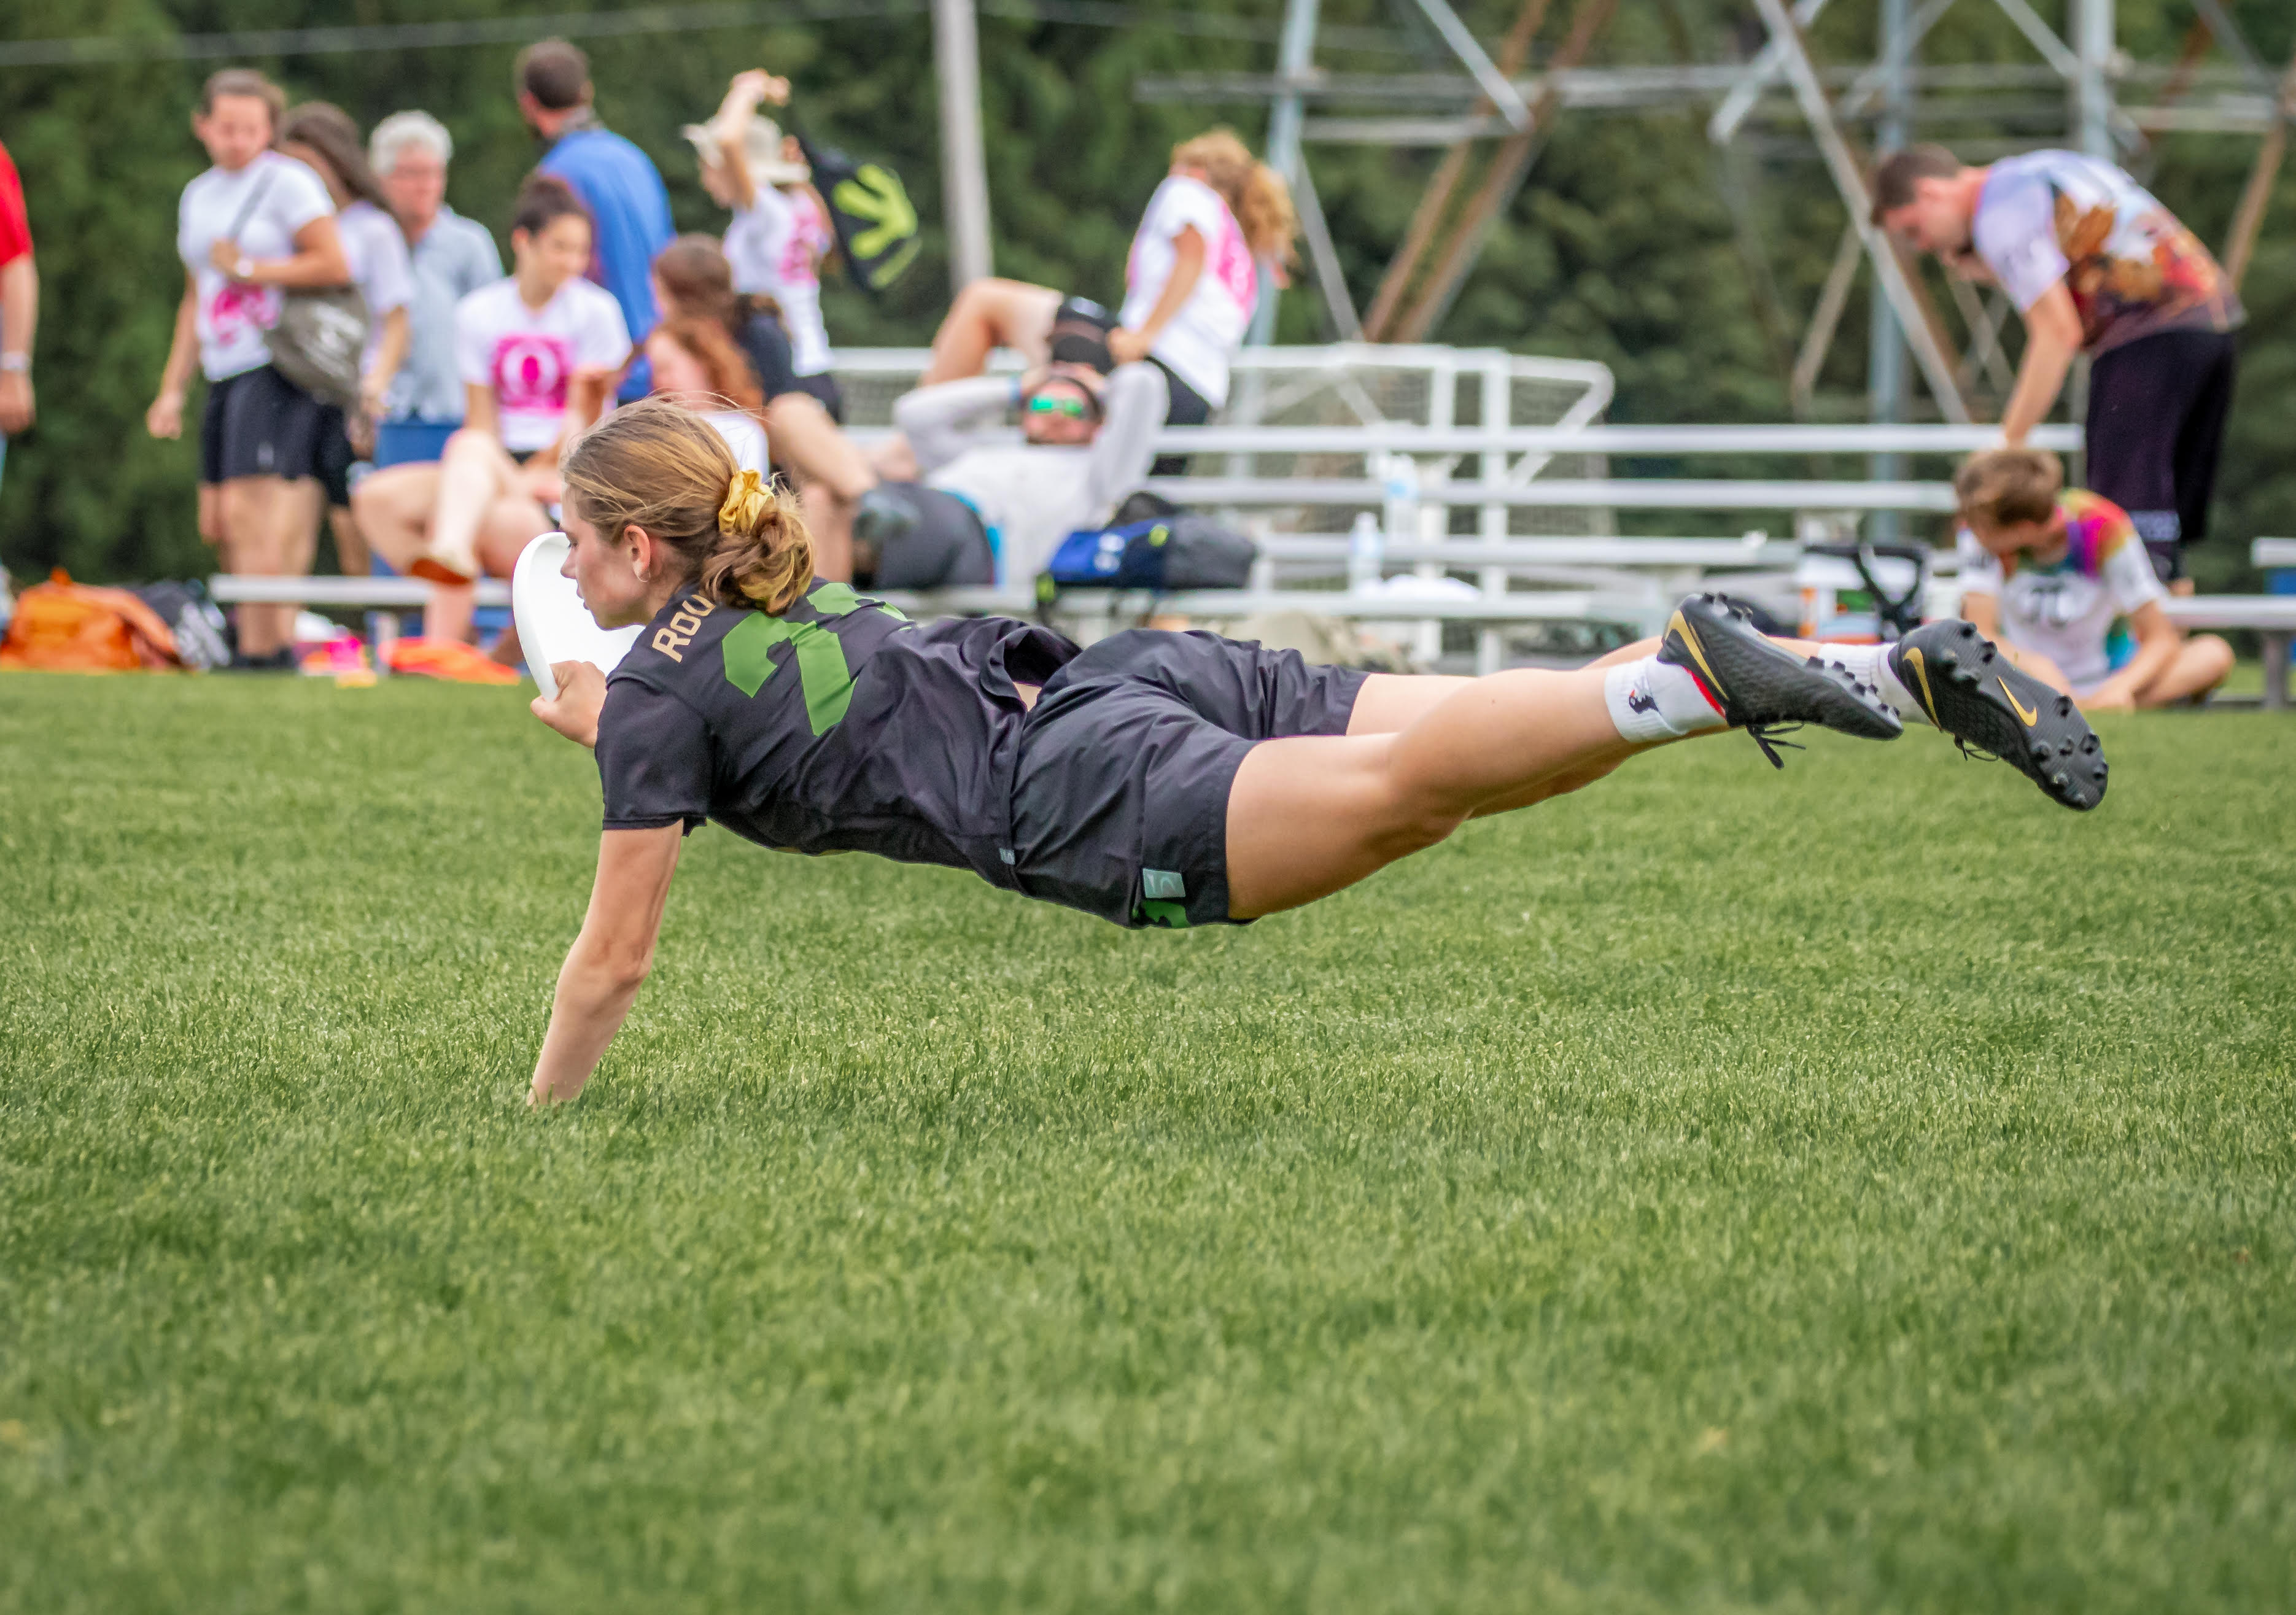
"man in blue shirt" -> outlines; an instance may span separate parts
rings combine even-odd
[[[673,229],[666,188],[654,164],[636,144],[603,127],[593,111],[593,89],[586,53],[567,41],[550,38],[528,46],[516,60],[517,102],[526,121],[549,147],[539,168],[569,183],[594,217],[594,254],[589,276],[617,299],[633,341],[641,348],[658,318],[648,279],[652,258],[672,240]],[[626,402],[645,395],[651,386],[648,367],[641,356],[625,380],[619,396]]]

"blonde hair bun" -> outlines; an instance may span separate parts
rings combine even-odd
[[[613,541],[637,525],[676,553],[696,588],[714,603],[779,613],[803,594],[813,578],[812,541],[795,504],[773,482],[739,465],[720,433],[702,416],[667,398],[653,398],[614,410],[574,441],[561,469],[569,505]]]

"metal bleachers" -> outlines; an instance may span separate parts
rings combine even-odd
[[[1609,624],[1624,632],[1652,632],[1681,594],[1716,582],[1791,612],[1802,538],[1853,537],[1874,512],[1911,512],[1931,528],[1954,504],[1944,473],[1953,458],[1997,441],[1993,427],[1832,425],[1620,426],[1602,422],[1613,395],[1610,371],[1597,363],[1526,357],[1495,349],[1341,345],[1247,349],[1239,358],[1230,402],[1203,428],[1165,430],[1159,451],[1186,458],[1185,474],[1151,480],[1149,488],[1190,508],[1218,512],[1257,542],[1261,554],[1248,588],[1148,596],[1084,589],[1063,594],[1051,612],[1082,638],[1154,612],[1217,624],[1283,611],[1413,626],[1414,658],[1431,665],[1446,652],[1445,624],[1456,624],[1444,664],[1490,671],[1511,661],[1510,632],[1559,622]],[[420,608],[430,586],[414,579],[217,578],[216,598],[386,609]],[[893,400],[911,387],[930,357],[924,349],[870,349],[838,356],[851,431],[865,442],[890,435]],[[2190,625],[2254,628],[2265,640],[2268,705],[2282,702],[2296,595],[2179,600],[2171,613]],[[1036,613],[1033,579],[1013,578],[998,588],[944,591],[901,602],[918,611]],[[1841,474],[1884,452],[1933,469],[1935,480],[1853,480]],[[2296,566],[2296,540],[2258,540],[2258,566]],[[1678,512],[1684,534],[1620,536],[1620,512],[1645,528],[1669,525],[1658,512]],[[2079,430],[2052,426],[2034,434],[2037,446],[2077,452]],[[504,586],[485,582],[480,603],[499,603]],[[1759,475],[1693,475],[1693,466]],[[1013,355],[997,355],[991,369],[1018,368]]]

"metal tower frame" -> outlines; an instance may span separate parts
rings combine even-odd
[[[1708,124],[1765,322],[1782,336],[1786,319],[1744,211],[1750,196],[1730,153],[1748,121],[1787,95],[1820,152],[1849,217],[1833,265],[1799,343],[1790,378],[1798,409],[1807,409],[1858,275],[1871,273],[1877,289],[1869,335],[1869,412],[1879,422],[1904,418],[1906,356],[1937,411],[1947,422],[1970,422],[2009,381],[1999,339],[2011,312],[1998,295],[1947,278],[1961,332],[1956,339],[1916,266],[1867,222],[1874,160],[1906,143],[1924,108],[1923,94],[1978,89],[2021,95],[2021,111],[2061,107],[2069,144],[2114,161],[2141,163],[2153,135],[2180,130],[2244,131],[2262,136],[2222,258],[2236,285],[2247,271],[2296,113],[2296,61],[2276,76],[2261,60],[2218,0],[2192,0],[2193,24],[2176,63],[2137,63],[2117,48],[2114,0],[2068,0],[2067,39],[2023,0],[1877,0],[1879,55],[1863,65],[1819,64],[1806,33],[1830,0],[1748,0],[1764,27],[1764,45],[1745,62],[1602,69],[1583,64],[1617,9],[1618,0],[1573,0],[1566,34],[1534,74],[1524,70],[1552,0],[1524,0],[1494,60],[1443,0],[1412,0],[1458,64],[1452,74],[1341,75],[1314,66],[1319,0],[1289,0],[1275,75],[1205,73],[1141,80],[1139,97],[1270,101],[1269,160],[1293,183],[1311,265],[1335,334],[1381,341],[1422,341],[1447,311],[1473,266],[1491,223],[1515,198],[1562,112],[1680,111],[1686,98],[1717,102]],[[1316,143],[1440,146],[1447,149],[1367,310],[1357,316],[1331,242],[1306,152]],[[1956,5],[1992,5],[2035,50],[2035,64],[1923,69],[1920,43]],[[1374,115],[1314,117],[1310,110],[1337,102],[1375,107]],[[1259,339],[1273,334],[1273,299],[1263,305]],[[1874,125],[1870,152],[1851,131],[1862,119]],[[2123,90],[2150,90],[2150,99],[2133,104]],[[2203,61],[2213,46],[2229,61]]]

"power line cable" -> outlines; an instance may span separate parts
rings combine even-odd
[[[799,22],[919,16],[927,11],[925,0],[773,0],[769,3],[651,6],[624,11],[332,28],[249,30],[172,36],[98,36],[0,43],[0,68],[86,66],[113,63],[357,53],[529,42],[544,37],[596,38],[724,30]],[[1099,0],[980,0],[980,13],[998,19],[1267,42],[1278,37],[1277,24],[1244,17],[1159,10]],[[1386,52],[1406,51],[1396,37],[1378,29],[1340,27],[1323,29],[1324,42],[1336,48]]]

